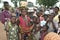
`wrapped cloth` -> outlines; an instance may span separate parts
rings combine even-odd
[[[22,6],[26,7],[28,3],[24,1],[21,1],[20,3],[22,8]]]
[[[51,32],[47,34],[44,38],[44,40],[60,40],[60,36],[57,34],[53,32]]]

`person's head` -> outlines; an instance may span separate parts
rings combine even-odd
[[[21,15],[25,16],[27,14],[27,10],[26,9],[22,9],[21,11]]]
[[[59,9],[59,7],[55,7],[54,9],[55,13],[58,13]]]
[[[44,25],[42,28],[42,31],[48,31],[48,27],[49,29],[48,25]]]
[[[9,9],[11,13],[14,13],[14,9],[12,7]]]
[[[32,19],[34,23],[36,23],[37,17],[35,16],[34,15]]]
[[[43,10],[40,10],[39,13],[41,15],[43,15]]]
[[[16,22],[16,17],[14,16],[11,17],[11,21],[14,25]]]
[[[48,15],[44,14],[43,16],[46,21],[48,17]]]
[[[2,12],[4,9],[1,9]]]
[[[4,3],[4,8],[7,10],[9,10],[9,4],[6,0]]]

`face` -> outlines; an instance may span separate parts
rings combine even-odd
[[[59,11],[58,8],[54,8],[54,11],[57,12]]]
[[[44,19],[47,20],[48,16],[44,16]]]
[[[42,31],[46,31],[47,29],[45,25],[42,29],[44,30]]]
[[[12,23],[15,23],[16,22],[16,18],[14,17],[12,17],[11,20]]]
[[[22,15],[25,16],[27,12],[25,11],[27,10],[22,10]]]
[[[42,15],[43,15],[43,14],[42,10],[39,14]]]
[[[6,4],[4,5],[5,9],[9,10],[9,4]]]

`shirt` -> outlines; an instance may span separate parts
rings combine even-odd
[[[7,20],[8,17],[10,19],[11,18],[11,14],[6,10],[4,10],[1,15],[1,22],[4,24]]]

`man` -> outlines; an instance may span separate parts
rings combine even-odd
[[[2,11],[1,18],[1,22],[4,24],[7,20],[11,18],[11,14],[9,12],[9,3],[5,1],[4,4],[4,10]]]
[[[9,11],[9,3],[5,1],[4,4],[4,10],[2,12],[1,17],[1,21],[4,25],[4,28],[6,31],[7,40],[8,40],[8,33],[6,29],[6,27],[8,22],[6,21],[10,20],[11,16],[10,12]]]
[[[59,9],[60,8],[56,7],[54,9],[55,15],[54,13],[55,17],[54,16],[53,20],[55,27],[55,32],[57,32],[58,26],[59,19],[58,18],[59,14],[58,13]]]

